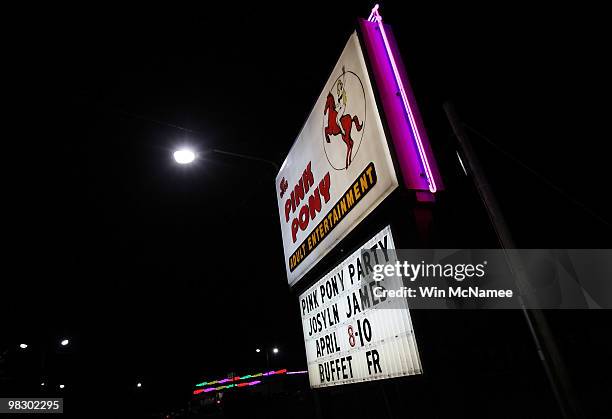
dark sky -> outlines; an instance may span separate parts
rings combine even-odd
[[[165,395],[164,404],[183,399],[195,380],[231,371],[248,372],[264,364],[254,356],[255,345],[274,344],[282,348],[278,366],[303,368],[305,360],[295,297],[286,285],[273,184],[274,170],[264,164],[208,154],[194,167],[175,167],[170,154],[177,145],[188,143],[203,151],[211,147],[263,157],[280,164],[302,125],[359,17],[368,17],[372,3],[356,2],[253,3],[193,8],[187,6],[103,7],[14,11],[16,26],[10,35],[10,76],[5,78],[9,95],[4,136],[8,210],[2,301],[2,324],[6,343],[24,339],[51,346],[62,333],[74,338],[74,355],[61,357],[50,367],[79,389],[128,397],[136,380],[145,381],[151,399]],[[591,19],[561,10],[535,10],[530,3],[488,7],[418,5],[391,1],[380,6],[383,19],[392,25],[436,152],[453,143],[441,104],[451,98],[466,122],[603,218],[609,218],[603,193],[607,157],[597,151],[604,139],[593,134],[597,111],[585,95],[597,87],[591,79],[577,72],[589,58],[598,27],[578,33],[569,23]],[[474,137],[521,247],[609,247],[609,227],[493,148]]]

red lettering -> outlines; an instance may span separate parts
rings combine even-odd
[[[329,201],[330,197],[329,188],[330,190],[330,175],[328,171],[327,173],[320,182],[319,185],[319,191],[323,196],[326,204]]]
[[[290,195],[292,207],[292,212],[295,212],[296,207],[295,200],[295,192],[296,191],[292,190]]]
[[[305,231],[308,227],[310,221],[315,219],[316,215],[322,211],[322,202],[321,197],[322,195],[325,203],[329,202],[330,198],[330,174],[328,171],[308,198],[308,201],[303,204],[299,210],[298,216],[293,219],[291,225],[292,239],[295,244],[298,231]],[[314,177],[311,170],[311,162],[309,162],[300,180],[291,192],[291,196],[285,203],[285,216],[286,222],[289,222],[290,214],[295,212],[300,202],[304,201],[307,193],[314,184]]]
[[[304,199],[304,195],[303,179],[300,179],[299,183],[296,185],[294,190],[295,194],[295,206],[298,206],[300,202]]]
[[[299,222],[300,228],[301,230],[305,230],[308,226],[310,220],[309,211],[308,205],[304,205],[300,210],[299,217]]]
[[[292,237],[294,244],[296,240],[296,237],[299,227],[298,219],[296,217],[292,222]]]
[[[321,201],[319,189],[315,189],[314,193],[309,197],[308,205],[310,210],[310,216],[313,220],[316,214],[317,213],[321,211]]]
[[[285,212],[286,222],[290,221],[289,220],[289,212],[290,212],[292,207],[291,203],[291,199],[288,199],[285,204]]]
[[[314,177],[311,170],[311,162],[309,162],[302,176],[304,189],[306,193],[308,192],[310,188],[314,183]]]

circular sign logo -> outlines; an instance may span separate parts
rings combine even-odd
[[[366,117],[366,104],[364,87],[360,78],[353,71],[345,71],[344,66],[342,74],[336,79],[327,95],[323,111],[323,147],[329,164],[336,170],[347,170],[359,150],[365,129]]]

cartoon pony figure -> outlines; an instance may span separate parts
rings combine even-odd
[[[325,105],[324,114],[328,116],[327,121],[327,125],[324,130],[326,142],[330,143],[330,136],[340,135],[347,148],[345,163],[345,168],[348,169],[352,159],[352,151],[354,143],[351,134],[353,123],[358,132],[362,130],[362,125],[356,115],[352,117],[345,113],[347,107],[348,97],[342,80],[338,79],[336,83],[337,95],[337,104],[331,92],[327,96]],[[343,77],[345,72],[343,67]]]

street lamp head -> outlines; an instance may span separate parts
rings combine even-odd
[[[138,382],[136,386],[138,387],[136,388],[141,388],[142,387],[142,383],[140,382]]]
[[[26,349],[28,346],[27,344],[23,343],[18,346],[22,349]]]
[[[260,348],[256,348],[256,353],[260,353],[261,351],[261,349]]]
[[[186,148],[182,148],[177,150],[173,153],[173,156],[175,160],[178,164],[183,164],[181,165],[188,164],[194,162],[196,155],[194,151],[190,149]]]
[[[67,346],[69,343],[69,339],[64,339],[60,342],[61,346]]]
[[[276,354],[279,352],[279,349],[275,347],[274,349],[273,347],[273,353]]]
[[[60,389],[64,389],[65,387],[65,385],[64,384],[60,384],[59,387]]]

